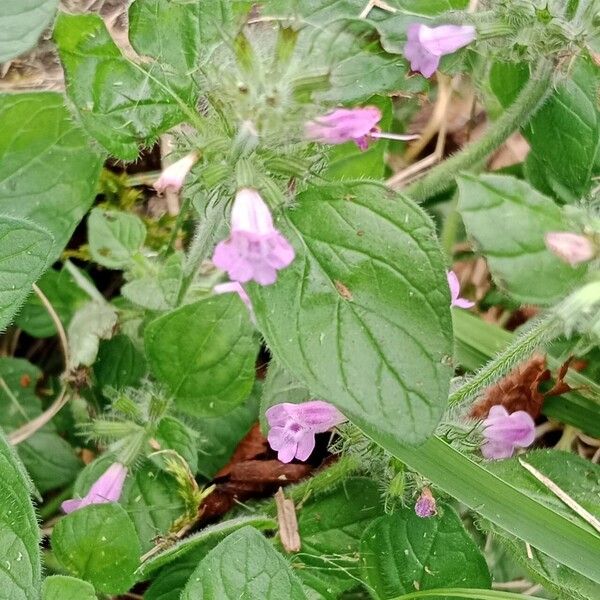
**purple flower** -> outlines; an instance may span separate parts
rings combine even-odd
[[[191,153],[165,168],[162,172],[158,180],[154,183],[153,187],[160,193],[164,193],[167,189],[171,189],[176,192],[179,192],[187,175],[193,166],[198,161],[198,156],[196,152]]]
[[[288,266],[295,257],[294,249],[275,227],[269,209],[258,193],[254,189],[244,188],[238,191],[231,212],[231,236],[217,245],[212,259],[215,266],[227,272],[232,280],[243,283],[253,280],[262,285],[270,285],[277,280],[277,271]]]
[[[415,505],[415,511],[416,515],[422,518],[425,518],[433,516],[437,514],[437,507],[435,499],[432,494],[430,489],[428,487],[424,487]]]
[[[377,125],[382,117],[381,111],[377,107],[371,106],[353,108],[340,108],[333,111],[312,121],[307,122],[305,126],[305,136],[311,140],[329,144],[340,144],[353,140],[362,151],[368,148],[370,134],[380,131]]]
[[[469,308],[473,307],[475,303],[459,296],[460,292],[460,285],[456,274],[452,270],[447,272],[447,278],[451,293],[451,307]]]
[[[242,285],[238,282],[226,282],[215,285],[213,289],[214,293],[218,294],[229,293],[237,293],[248,309],[252,322],[255,323],[255,319],[252,305],[251,301],[248,295]]]
[[[586,237],[582,235],[569,232],[548,232],[545,236],[545,241],[547,248],[557,256],[572,266],[575,266],[580,263],[588,261],[594,256],[594,248],[590,240]]]
[[[332,405],[323,401],[309,401],[299,404],[283,403],[272,406],[266,412],[266,416],[270,429],[268,436],[268,441],[272,449],[278,452],[278,459],[284,463],[289,463],[295,458],[304,462],[309,457],[315,446],[315,433],[323,433],[347,419]]]
[[[509,458],[517,447],[525,448],[531,445],[535,438],[535,423],[531,416],[525,411],[517,411],[510,414],[502,405],[496,405],[491,407],[487,418],[483,421],[484,429],[483,434],[486,440],[481,449],[483,456],[489,459],[496,459]]]
[[[452,53],[475,40],[476,32],[475,27],[468,25],[463,26],[449,25],[444,25],[432,28],[422,24],[414,23],[407,28],[407,42],[404,48],[405,58],[410,61],[412,70],[421,72],[424,77],[431,77],[438,68],[441,56]]]
[[[91,487],[88,493],[82,499],[72,499],[64,501],[61,506],[62,510],[67,514],[91,504],[98,504],[118,501],[120,497],[125,479],[127,475],[127,467],[120,463],[113,463],[95,483]]]

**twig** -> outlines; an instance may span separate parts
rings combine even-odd
[[[551,480],[536,469],[530,464],[519,458],[519,463],[540,482],[563,502],[596,530],[600,533],[600,521],[590,513]]]
[[[426,146],[436,133],[438,133],[434,152],[421,160],[411,165],[395,174],[386,181],[387,185],[393,189],[399,189],[423,171],[436,164],[442,159],[445,146],[447,129],[447,113],[452,93],[452,81],[448,78],[440,76],[439,94],[431,118],[422,132],[419,140],[409,147],[404,158],[410,163]]]
[[[378,8],[384,11],[392,13],[396,13],[397,9],[389,4],[383,0],[369,0],[366,6],[365,6],[358,17],[362,19],[367,18],[373,8]]]
[[[44,306],[50,317],[57,331],[64,360],[65,368],[67,368],[69,361],[69,354],[67,336],[63,325],[58,314],[48,299],[39,287],[34,283],[32,286],[34,292],[38,297]]]
[[[11,444],[16,445],[24,441],[49,422],[63,407],[67,402],[69,397],[67,393],[68,387],[66,383],[64,383],[58,395],[52,404],[42,413],[39,416],[23,425],[9,434],[8,439]],[[59,339],[66,371],[68,369],[69,361],[69,352],[66,332],[60,318],[51,303],[37,285],[33,284],[32,288],[46,309],[55,326]]]

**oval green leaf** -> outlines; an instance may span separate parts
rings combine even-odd
[[[145,345],[151,371],[158,380],[165,384],[174,395],[177,406],[183,411],[196,416],[216,416],[226,413],[243,402],[251,392],[255,375],[255,363],[258,347],[247,309],[236,294],[224,294],[190,304],[168,313],[151,322],[145,330]]]
[[[448,505],[440,504],[438,516],[427,518],[418,517],[412,508],[406,508],[396,513],[378,518],[364,533],[361,543],[361,557],[364,578],[378,599],[391,599],[412,591],[446,587],[490,588],[491,578],[484,556],[466,531],[455,511]]]
[[[213,549],[202,561],[190,578],[181,596],[181,600],[241,600],[307,600],[301,584],[283,557],[278,553],[273,548],[257,530],[251,527],[245,527],[230,535]]]
[[[133,523],[123,508],[115,503],[89,505],[65,516],[56,524],[52,534],[52,546],[56,557],[62,566],[71,574],[92,583],[97,591],[107,594],[120,594],[125,592],[135,583],[134,573],[138,565],[141,552],[137,535]]]
[[[335,404],[358,426],[367,425],[392,434],[407,443],[419,443],[432,434],[446,406],[451,371],[448,358],[452,355],[452,331],[449,294],[444,264],[431,221],[412,201],[374,184],[357,183],[344,185],[315,187],[298,195],[296,207],[279,226],[295,247],[296,257],[291,266],[280,272],[277,283],[269,286],[248,285],[260,327],[275,357],[316,395]]]

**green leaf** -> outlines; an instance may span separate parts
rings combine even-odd
[[[4,330],[10,323],[15,314],[25,301],[31,292],[31,286],[38,279],[49,264],[54,240],[47,231],[28,221],[0,215],[0,330]]]
[[[215,416],[223,414],[240,404],[249,395],[254,381],[255,361],[258,349],[247,309],[235,293],[216,296],[185,306],[166,314],[151,322],[145,330],[146,352],[152,372],[157,379],[166,385],[175,396],[175,403],[182,411],[198,416]]]
[[[55,556],[63,567],[71,574],[92,583],[97,591],[107,594],[120,594],[125,592],[135,583],[134,572],[139,563],[140,547],[133,524],[123,507],[116,503],[91,504],[67,515],[57,522],[52,533],[52,546]]]
[[[174,253],[162,263],[152,266],[155,271],[141,277],[133,279],[121,287],[121,294],[129,301],[143,308],[156,311],[165,311],[177,307],[177,298],[183,275],[183,257],[181,253]]]
[[[146,236],[146,229],[144,223],[136,215],[119,211],[105,210],[94,207],[88,219],[88,239],[91,258],[99,264],[112,269],[122,269],[132,266],[132,261],[135,255],[140,251]]]
[[[144,553],[154,546],[155,537],[166,535],[170,530],[175,520],[182,516],[184,509],[183,502],[179,494],[176,482],[172,476],[157,468],[148,461],[144,466],[136,471],[133,477],[130,477],[124,487],[121,499],[121,503],[131,517],[139,538]]]
[[[56,11],[59,0],[21,0],[17,2],[5,2],[0,5],[0,63],[4,63],[28,50],[36,45],[39,37],[50,23]]]
[[[576,455],[564,452],[544,450],[530,452],[520,457],[550,479],[577,502],[597,518],[600,518],[600,467]],[[490,528],[501,542],[530,574],[532,578],[553,591],[560,597],[567,597],[571,600],[595,600],[600,597],[600,583],[592,581],[569,568],[557,562],[539,550],[532,548],[532,557],[528,557],[524,545],[516,538],[496,526]],[[491,471],[512,482],[514,486],[569,519],[577,521],[574,513],[521,466],[516,458],[490,464]]]
[[[198,464],[198,453],[196,441],[197,434],[178,419],[170,416],[166,416],[160,422],[156,432],[156,439],[159,443],[162,449],[170,449],[175,451],[187,462],[192,473],[196,473]]]
[[[50,302],[62,322],[63,326],[67,327],[75,311],[87,301],[90,297],[78,286],[69,272],[64,268],[59,271],[52,269],[47,270],[36,283]],[[31,294],[15,320],[15,324],[31,336],[42,338],[49,337],[56,335],[56,328],[46,309],[37,295]]]
[[[144,600],[179,600],[190,576],[199,563],[192,558],[190,559],[179,561],[173,565],[160,571],[152,581],[152,583],[144,593]]]
[[[224,41],[224,31],[229,31],[235,23],[245,16],[252,5],[251,0],[212,0],[207,3],[200,0],[187,1],[157,0],[135,0],[129,10],[129,37],[132,45],[139,54],[155,57],[167,73],[190,77],[194,75],[199,63],[209,57],[217,44]]]
[[[102,340],[99,346],[98,355],[93,367],[97,384],[100,388],[108,386],[118,390],[130,386],[136,386],[147,372],[147,366],[145,356],[134,344],[128,336],[120,334],[108,340]]]
[[[181,600],[264,600],[306,600],[302,586],[283,557],[275,551],[272,547],[255,528],[245,527],[230,535],[209,552],[192,575],[181,596]]]
[[[596,583],[600,583],[600,566],[595,557],[600,554],[600,538],[587,523],[573,521],[546,506],[537,499],[515,488],[512,483],[487,470],[484,466],[463,455],[457,450],[436,436],[417,448],[402,445],[395,436],[372,429],[365,433],[397,458],[432,482],[436,486],[448,493],[483,517],[548,555],[558,562],[562,563]]]
[[[150,143],[160,134],[182,121],[186,117],[181,106],[186,104],[169,86],[160,70],[150,65],[141,66],[125,59],[111,38],[101,17],[93,14],[83,15],[59,14],[54,35],[66,74],[68,95],[76,107],[84,128],[112,154],[124,160],[134,160],[138,154],[138,143]]]
[[[0,432],[0,546],[2,550],[2,559],[0,563],[0,589],[4,598],[12,600],[38,600],[41,581],[41,570],[39,544],[40,540],[39,528],[33,506],[29,497],[32,487],[25,470],[13,450]]]
[[[90,301],[76,312],[67,330],[70,353],[71,367],[76,367],[80,365],[91,366],[95,360],[98,352],[100,340],[110,338],[117,322],[117,312],[108,302]]]
[[[380,491],[374,481],[364,478],[350,478],[332,493],[306,502],[298,512],[298,526],[302,547],[295,560],[306,566],[298,570],[301,578],[305,581],[304,574],[313,575],[329,588],[340,592],[355,588],[360,580],[359,549],[361,536],[370,524],[384,513]],[[311,578],[307,578],[307,583],[311,584]]]
[[[592,187],[593,179],[600,174],[600,114],[597,95],[600,79],[598,68],[589,56],[581,55],[569,69],[568,76],[559,80],[552,95],[536,113],[524,130],[524,134],[530,144],[531,150],[526,161],[526,174],[529,180],[544,193],[551,194],[566,202],[578,202]],[[517,86],[505,87],[506,75],[518,69],[498,62],[493,66],[490,76],[491,87],[503,105],[508,106],[521,87]],[[515,81],[519,78],[524,84],[528,76],[521,71],[520,78],[510,77]]]
[[[199,433],[198,448],[199,452],[198,461],[198,473],[210,481],[221,468],[226,465],[239,443],[259,417],[259,406],[260,386],[257,380],[250,395],[243,403],[224,415],[219,417],[192,419],[193,428]]]
[[[424,518],[418,517],[413,509],[405,508],[396,513],[379,518],[365,531],[361,543],[361,556],[365,581],[374,592],[375,599],[391,599],[411,591],[449,587],[490,588],[491,578],[484,556],[464,528],[460,518],[451,506],[439,503],[439,513],[436,517]]]
[[[193,555],[197,565],[207,553],[230,534],[239,529],[250,526],[260,530],[277,530],[277,522],[272,518],[260,516],[247,516],[229,519],[217,524],[206,527],[200,531],[189,536],[142,564],[138,571],[141,579],[146,579],[154,574],[159,570],[176,561],[188,560]]]
[[[41,600],[97,600],[96,594],[93,586],[87,582],[73,577],[61,575],[53,575],[45,579],[42,586],[42,596]]]
[[[171,83],[176,82],[177,87],[187,96],[192,98],[194,94],[193,78],[198,67],[199,55],[203,45],[199,25],[202,10],[200,2],[187,2],[164,0],[137,0],[129,7],[129,39],[136,52],[142,56],[151,56],[157,59],[156,67],[162,70]]]
[[[90,143],[88,138],[74,122],[65,106],[63,95],[47,92],[30,93],[0,96],[0,121],[8,125],[0,132],[0,154],[3,158],[0,167],[0,213],[27,219],[49,232],[54,238],[49,264],[54,262],[59,256],[76,226],[88,210],[94,197],[103,157]]]
[[[278,225],[296,249],[296,258],[290,267],[281,271],[277,282],[270,286],[248,285],[260,327],[274,356],[316,396],[332,402],[359,427],[367,426],[385,431],[408,443],[420,443],[433,432],[446,405],[451,370],[446,359],[452,355],[450,301],[443,261],[430,220],[414,203],[375,184],[356,183],[352,185],[315,187],[298,195],[296,208]]]
[[[469,235],[474,240],[486,258],[495,280],[502,287],[506,288],[514,298],[523,303],[548,305],[561,298],[583,278],[585,266],[574,268],[557,257],[546,248],[544,236],[547,232],[568,230],[569,226],[560,208],[549,198],[543,195],[524,182],[508,176],[492,175],[475,176],[464,174],[458,178],[459,192],[458,207]],[[499,233],[497,224],[501,222],[509,225]]]
[[[17,451],[37,489],[42,493],[72,482],[82,465],[76,456],[73,449],[66,440],[59,436],[53,423],[47,424],[33,435],[17,446]],[[0,426],[9,432],[23,425],[41,414],[42,404],[35,391],[42,374],[40,370],[26,360],[3,356],[0,360]]]

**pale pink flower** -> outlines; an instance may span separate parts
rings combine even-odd
[[[233,282],[227,282],[218,284],[214,286],[213,290],[215,294],[232,293],[237,293],[248,309],[252,322],[255,323],[255,319],[251,301],[243,286],[239,282],[235,281]]]
[[[422,518],[434,516],[437,514],[437,508],[436,501],[428,487],[424,487],[414,507],[416,515]]]
[[[447,276],[448,284],[450,288],[451,296],[451,307],[469,308],[473,307],[475,303],[464,298],[460,298],[460,286],[457,275],[452,270],[447,272]]]
[[[272,449],[278,452],[278,459],[284,463],[289,463],[295,458],[302,461],[307,460],[315,446],[315,434],[325,432],[346,420],[342,413],[334,406],[326,402],[317,400],[305,402],[300,404],[283,403],[272,406],[265,413],[270,429],[268,436],[268,441]]]
[[[496,405],[491,407],[487,418],[483,421],[484,429],[483,434],[486,441],[482,446],[481,450],[484,457],[490,459],[500,459],[512,456],[516,448],[524,448],[529,446],[535,441],[535,423],[531,416],[525,411],[517,411],[510,414],[502,405]]]
[[[415,135],[402,135],[382,133],[378,125],[382,117],[380,109],[374,106],[351,108],[339,108],[327,114],[305,124],[305,135],[307,139],[328,144],[339,144],[354,141],[361,150],[367,150],[371,138],[382,138],[398,140],[410,140],[419,137]]]
[[[69,513],[92,504],[98,504],[112,502],[117,502],[120,498],[124,482],[127,475],[127,467],[120,463],[113,463],[98,479],[91,487],[88,493],[82,499],[71,499],[64,501],[60,506],[65,513]]]
[[[198,153],[192,152],[164,169],[159,178],[152,186],[160,193],[164,193],[168,189],[179,192],[187,175],[198,159]]]
[[[586,237],[579,234],[568,232],[548,232],[545,236],[545,242],[548,249],[557,256],[572,266],[576,266],[580,263],[589,261],[595,255],[593,243]]]
[[[253,280],[262,285],[270,285],[277,280],[277,271],[286,267],[292,262],[295,256],[294,249],[275,227],[269,209],[256,190],[245,188],[238,190],[231,212],[231,233],[228,239],[221,242],[217,245],[212,259],[215,266],[227,272],[231,280],[243,283]]]
[[[431,77],[438,67],[442,55],[450,54],[469,44],[475,39],[476,31],[474,27],[469,25],[460,26],[452,25],[444,25],[431,28],[423,24],[413,23],[407,28],[407,42],[404,48],[404,57],[411,62],[411,70],[420,72],[424,77]]]

